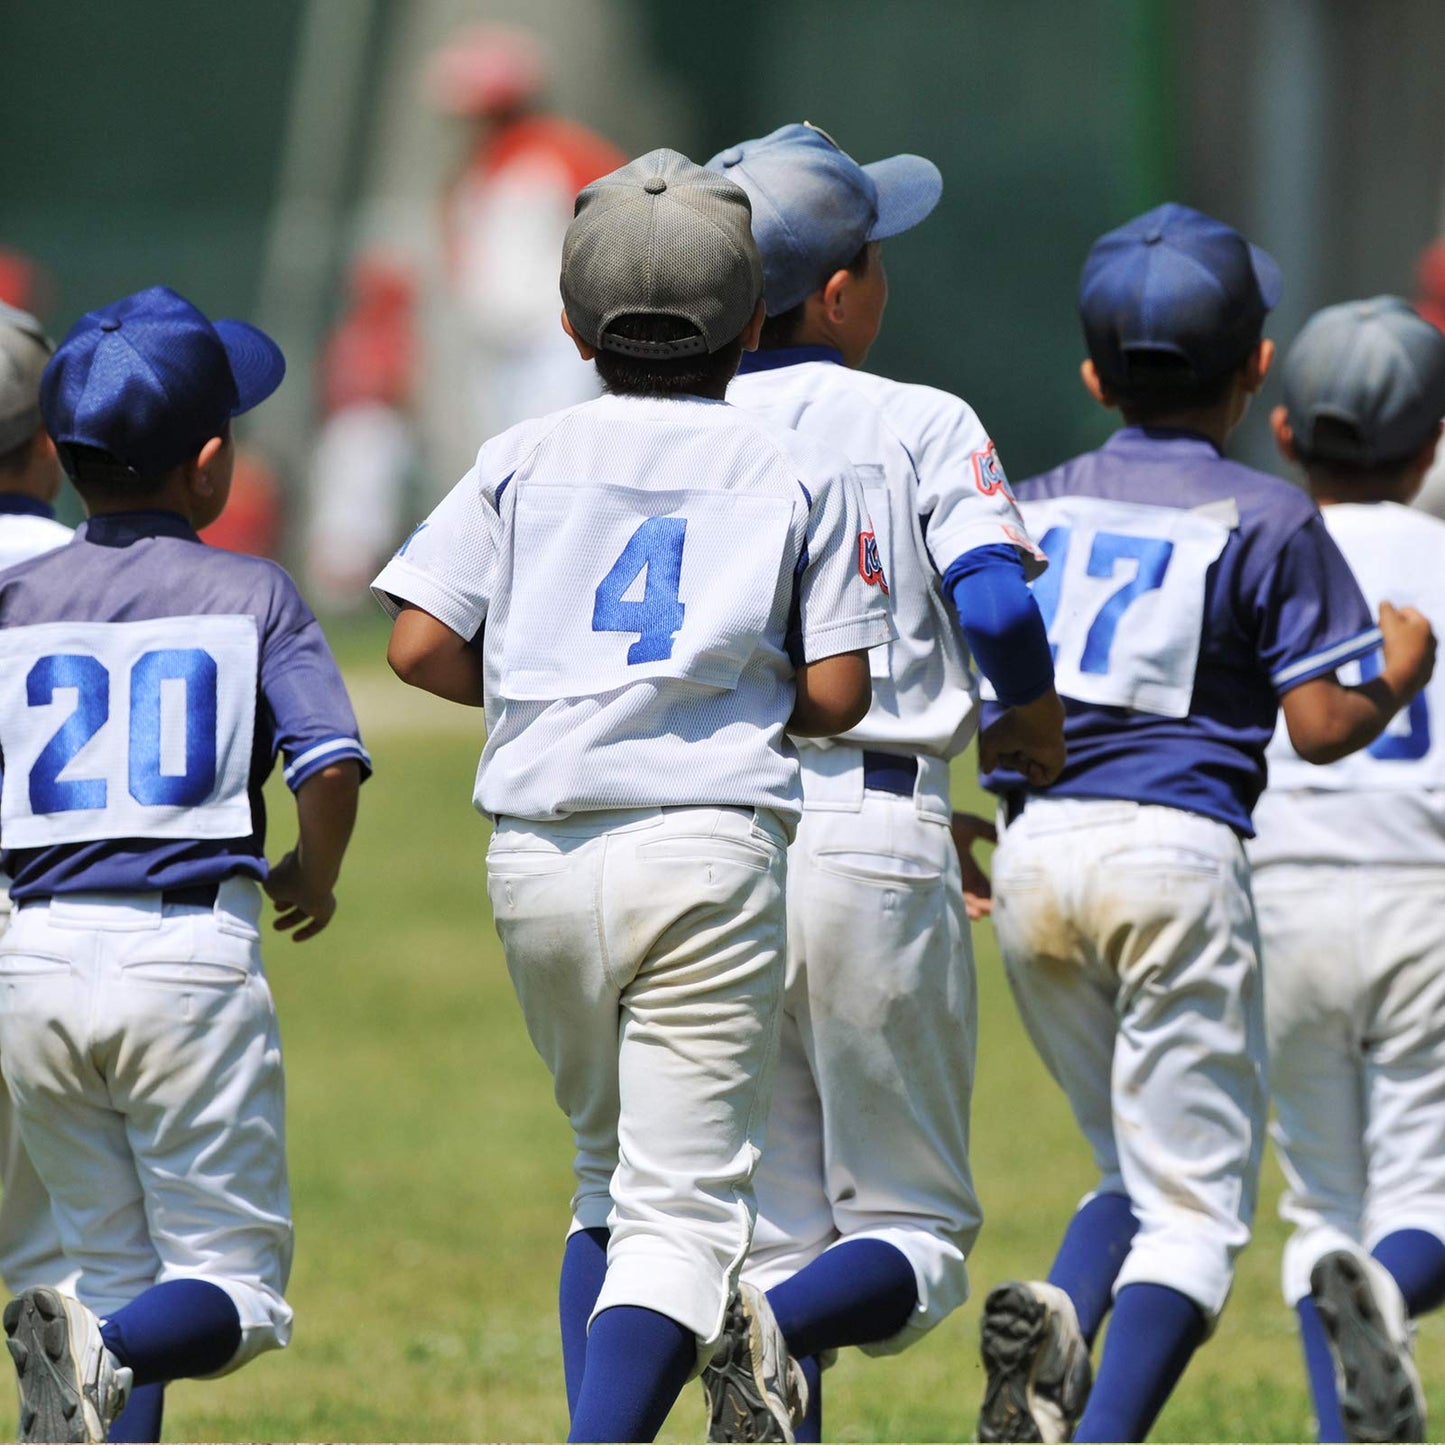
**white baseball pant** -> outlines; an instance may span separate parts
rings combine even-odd
[[[1367,1250],[1399,1229],[1420,1229],[1445,1239],[1445,870],[1435,867],[1294,865],[1279,863],[1256,870],[1255,888],[1264,952],[1271,1088],[1276,1114],[1274,1133],[1287,1183],[1280,1214],[1295,1227],[1283,1255],[1282,1286],[1291,1307],[1308,1294],[1311,1269],[1323,1254],[1338,1249]]]
[[[1231,1285],[1234,1259],[1250,1238],[1266,1116],[1264,1019],[1248,864],[1241,842],[1226,825],[1182,810],[1123,801],[1033,798],[1003,833],[993,863],[995,929],[1024,1024],[1044,1062],[1067,1095],[1100,1172],[1099,1190],[1128,1194],[1141,1225],[1115,1286],[1152,1281],[1191,1297],[1211,1321],[1221,1312]]]
[[[911,798],[868,790],[852,811],[807,809],[789,854],[787,983],[781,1049],[764,1154],[757,1174],[758,1222],[744,1277],[766,1289],[795,1273],[835,1243],[870,1237],[895,1246],[911,1263],[918,1285],[918,1306],[900,1334],[862,1347],[869,1354],[891,1354],[906,1348],[968,1298],[966,1259],[982,1222],[968,1161],[969,1117],[976,1050],[977,1007],[974,966],[959,863],[947,823],[947,797],[929,815]]]
[[[761,809],[689,807],[580,814],[550,823],[501,818],[487,852],[488,892],[510,972],[533,1043],[553,1074],[556,1099],[572,1123],[576,1147],[572,1229],[609,1228],[607,1276],[592,1316],[620,1304],[651,1308],[695,1332],[702,1366],[721,1335],[725,1309],[752,1234],[752,1186],[772,1084],[784,977],[786,833],[777,817]]]
[[[227,1291],[241,1316],[242,1342],[227,1371],[289,1340],[292,1312],[282,1296],[291,1265],[292,1231],[284,1149],[284,1087],[276,1011],[259,957],[260,888],[253,880],[234,877],[222,883],[214,907],[164,904],[160,894],[83,893],[19,907],[0,946],[0,1057],[26,1147],[47,1190],[67,1258],[79,1271],[75,1294],[101,1317],[114,1312],[154,1284],[176,1278],[201,1278]]]

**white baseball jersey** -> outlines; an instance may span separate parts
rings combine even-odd
[[[475,805],[486,813],[541,821],[596,810],[723,804],[800,812],[799,766],[782,728],[794,705],[796,664],[887,643],[893,637],[882,575],[873,566],[860,486],[842,457],[719,401],[608,396],[516,427],[485,444],[471,469],[372,584],[385,608],[416,604],[464,638],[480,639],[485,677],[487,741],[478,770]]]
[[[23,512],[6,512],[0,505],[0,568],[8,567],[66,544],[73,534],[70,528],[45,516]]]
[[[1249,850],[1256,870],[1273,863],[1317,863],[1409,865],[1445,864],[1445,674],[1438,669],[1434,678],[1371,746],[1323,769],[1303,762],[1291,748],[1285,728],[1278,729],[1268,751],[1269,785],[1255,813],[1257,835]],[[1438,627],[1445,623],[1445,579],[1439,564],[1445,549],[1445,523],[1418,510],[1385,502],[1329,505],[1322,510],[1329,533],[1345,555],[1372,607],[1384,599],[1418,608]],[[1360,663],[1340,672],[1344,682],[1359,681]],[[1365,659],[1365,676],[1378,670],[1378,659]]]
[[[953,758],[966,747],[977,727],[978,680],[940,579],[951,563],[973,548],[1004,543],[1020,550],[1030,578],[1043,569],[1043,556],[1026,533],[993,444],[974,411],[959,398],[927,386],[902,383],[821,359],[768,368],[768,353],[758,353],[761,369],[746,370],[729,387],[728,400],[783,426],[795,427],[841,448],[853,462],[862,482],[883,571],[889,582],[897,640],[869,654],[874,694],[869,714],[841,740],[880,749]]]

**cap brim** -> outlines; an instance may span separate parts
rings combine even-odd
[[[280,348],[269,336],[258,328],[240,320],[224,319],[212,323],[226,350],[239,398],[231,415],[240,415],[262,402],[277,389],[285,375],[286,363]]]
[[[933,211],[941,197],[943,186],[941,174],[933,163],[916,155],[902,154],[861,167],[875,183],[878,200],[878,217],[867,237],[869,241],[883,240],[906,231],[921,222]]]
[[[1251,257],[1252,267],[1264,306],[1271,311],[1278,303],[1282,294],[1282,274],[1277,263],[1267,252],[1252,243],[1247,243]]]

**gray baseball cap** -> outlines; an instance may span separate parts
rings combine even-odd
[[[830,274],[850,263],[866,242],[888,239],[914,227],[931,213],[942,195],[942,178],[935,164],[917,155],[902,154],[862,166],[842,150],[827,132],[808,122],[786,124],[764,137],[747,140],[723,150],[709,160],[708,168],[732,177],[748,192],[754,207],[754,232],[763,257],[768,313],[775,316],[792,309],[824,284]]]
[[[752,236],[749,198],[738,185],[698,166],[676,151],[659,148],[596,180],[581,191],[563,244],[561,290],[567,316],[578,336],[596,349],[647,359],[662,359],[715,352],[742,334],[763,292],[762,264]],[[617,335],[610,329],[619,317],[634,314],[675,316],[694,326],[696,334],[676,341],[637,341]]]
[[[1385,295],[1326,307],[1308,321],[1287,352],[1283,372],[1284,398],[1289,424],[1301,453],[1308,458],[1369,467],[1406,459],[1424,447],[1445,416],[1445,336],[1399,297]],[[1317,437],[1317,423],[1325,418],[1342,424]]]
[[[28,313],[0,302],[0,455],[17,448],[33,436],[42,423],[39,401],[41,377],[53,348],[39,321]]]

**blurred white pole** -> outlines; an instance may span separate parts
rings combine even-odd
[[[275,204],[261,273],[257,322],[281,344],[289,364],[287,381],[261,417],[270,458],[293,480],[301,476],[308,455],[312,412],[311,361],[324,324],[342,233],[342,212],[352,153],[365,100],[362,89],[369,40],[380,15],[380,0],[306,0],[294,68]]]

